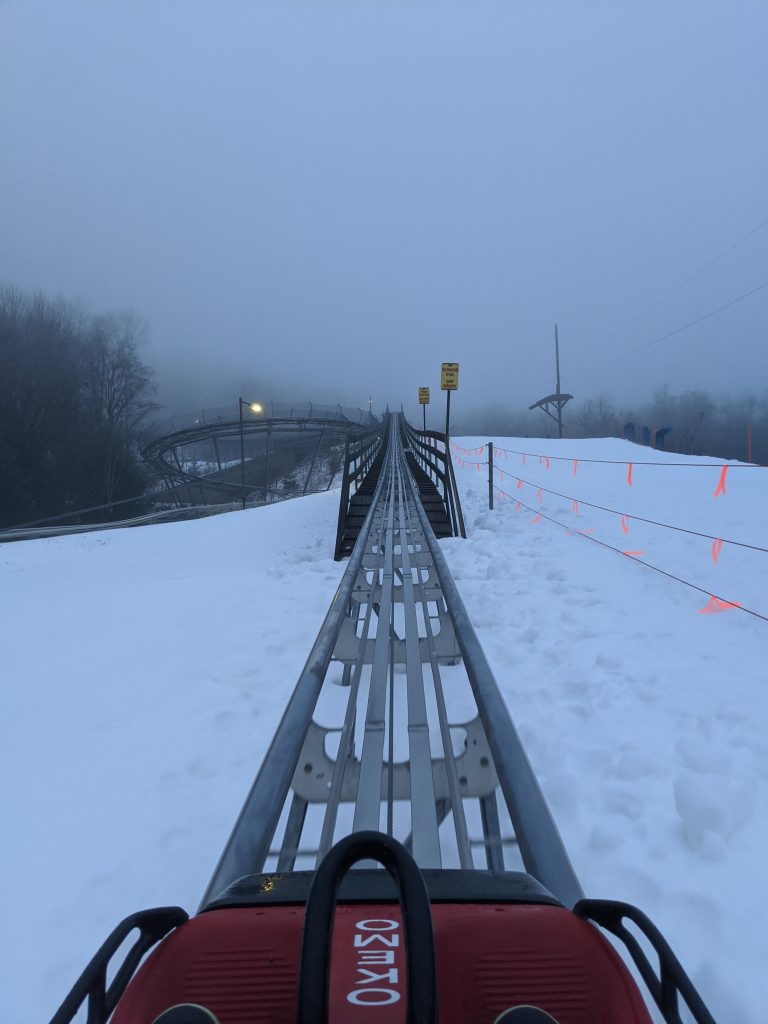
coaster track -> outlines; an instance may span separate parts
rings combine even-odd
[[[380,439],[385,451],[373,498],[345,573],[287,709],[204,898],[202,907],[242,876],[274,870],[316,867],[336,840],[350,831],[380,830],[401,840],[421,868],[525,869],[569,907],[583,894],[426,514],[406,456],[410,448],[398,413]]]

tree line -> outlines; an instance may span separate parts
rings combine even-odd
[[[131,313],[92,314],[72,304],[11,288],[0,289],[0,528],[62,514],[82,508],[102,505],[143,494],[146,479],[139,455],[140,430],[147,414],[156,408],[152,370],[141,361],[137,352],[147,327]]]
[[[564,435],[571,438],[614,436],[623,438],[626,424],[634,424],[637,441],[641,442],[645,427],[653,438],[657,431],[668,430],[663,442],[666,451],[742,460],[768,464],[768,395],[761,398],[749,395],[738,398],[717,397],[703,390],[690,390],[677,393],[665,386],[658,389],[650,400],[637,403],[617,403],[604,394],[568,403],[563,410]],[[513,410],[498,403],[456,419],[455,432],[475,435],[487,433],[491,436],[557,436],[557,425],[540,410]]]

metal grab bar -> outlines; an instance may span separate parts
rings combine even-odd
[[[316,872],[306,906],[299,978],[297,1024],[325,1024],[328,1020],[328,1005],[331,938],[337,894],[343,877],[353,865],[362,860],[372,859],[381,863],[396,882],[405,931],[408,997],[406,1021],[410,1024],[437,1024],[437,1006],[435,955],[430,901],[423,878],[415,862],[402,845],[391,837],[376,831],[362,831],[343,838],[329,851]]]

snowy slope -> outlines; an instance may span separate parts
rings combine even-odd
[[[765,521],[767,471],[729,469],[725,495],[713,498],[721,469],[674,468],[680,457],[649,453],[668,467],[634,467],[630,489],[626,465],[590,464],[584,459],[648,459],[648,451],[617,441],[496,440],[500,447],[534,454],[496,459],[507,476],[498,483],[514,497],[488,512],[486,471],[466,464],[486,455],[464,455],[457,471],[470,537],[441,542],[588,894],[636,901],[662,926],[721,1023],[762,1024],[768,992],[765,970],[768,725],[767,678],[768,624],[739,610],[700,615],[707,597],[542,519],[513,504],[517,498],[575,530],[584,530],[717,594],[768,615],[764,582],[768,554],[724,545],[713,563],[710,541],[630,521],[581,506],[576,518],[570,497],[767,548]],[[45,1021],[98,944],[121,917],[140,907],[177,903],[194,911],[344,569],[331,560],[338,495],[331,493],[202,521],[31,542],[0,547],[0,615],[3,657],[1,774],[5,840],[0,858],[4,920],[0,981],[8,1019],[20,1024]],[[564,455],[569,461],[540,463],[537,454]],[[535,494],[540,485],[567,495],[563,498]],[[458,439],[469,450],[487,439]],[[518,489],[515,474],[531,482]]]
[[[720,1021],[765,1024],[768,984],[763,965],[768,944],[765,847],[768,842],[768,623],[737,610],[701,615],[707,597],[543,519],[532,523],[538,511],[620,549],[643,551],[642,558],[699,586],[768,615],[768,554],[724,545],[715,564],[709,541],[627,520],[625,535],[620,518],[580,506],[576,517],[571,500],[536,494],[538,486],[628,513],[768,548],[768,469],[729,469],[725,494],[713,498],[722,470],[633,466],[633,487],[627,487],[627,466],[580,463],[538,461],[538,453],[584,459],[693,461],[616,441],[497,440],[498,446],[534,454],[496,459],[506,478],[497,480],[510,496],[488,512],[487,467],[470,467],[487,455],[466,454],[458,470],[470,540],[445,542],[450,564],[588,895],[634,901],[659,923]],[[487,439],[464,438],[458,444],[469,450]],[[539,511],[515,508],[515,498]],[[532,481],[519,489],[515,477]]]

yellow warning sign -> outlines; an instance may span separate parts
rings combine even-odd
[[[430,391],[429,387],[419,387],[419,404],[425,405],[430,403]]]
[[[441,390],[458,390],[459,363],[442,363],[441,374]]]

